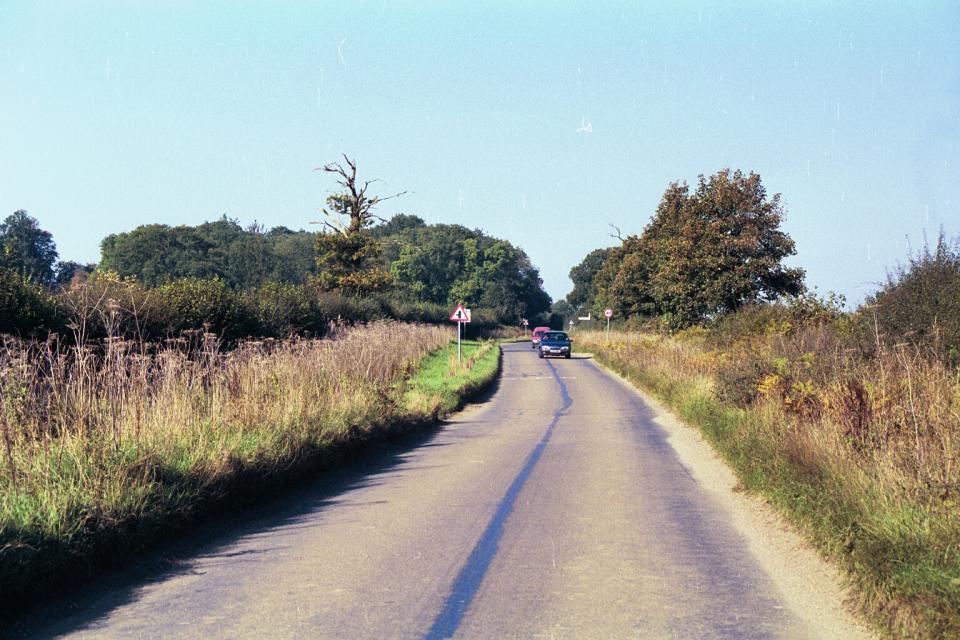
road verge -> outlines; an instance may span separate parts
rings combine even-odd
[[[56,515],[71,522],[55,534],[22,516],[18,525],[13,507],[28,502],[22,469],[19,487],[9,487],[2,494],[5,510],[0,527],[0,619],[16,618],[24,609],[136,557],[211,515],[267,499],[311,474],[363,457],[381,441],[437,426],[437,422],[494,384],[500,367],[500,349],[494,341],[465,343],[463,363],[456,362],[456,346],[445,342],[381,381],[372,381],[378,361],[375,350],[392,348],[390,340],[369,340],[385,330],[375,326],[367,333],[350,333],[345,339],[356,344],[339,356],[332,342],[294,343],[280,354],[259,348],[239,370],[227,362],[207,370],[207,387],[193,385],[190,407],[204,407],[195,434],[190,424],[180,424],[177,432],[158,445],[142,436],[132,462],[92,467],[85,473],[122,474],[116,486],[131,492],[106,510],[104,488],[108,479],[89,490],[77,511]],[[246,404],[280,418],[270,425],[239,424],[238,405]],[[235,422],[215,424],[208,410],[228,388],[238,393],[223,402]],[[109,446],[101,455],[129,456],[134,443],[118,447]],[[76,460],[69,442],[61,445],[61,460]],[[405,337],[428,344],[427,337],[412,333]],[[316,382],[325,367],[331,371],[326,382]],[[325,360],[312,368],[311,357]],[[76,446],[89,450],[89,439]],[[223,380],[210,378],[216,370]],[[321,399],[325,406],[312,409]],[[330,399],[315,394],[335,394]]]

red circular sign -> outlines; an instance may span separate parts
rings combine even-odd
[[[604,316],[608,319],[612,317],[613,313],[612,309],[607,308],[604,312]]]

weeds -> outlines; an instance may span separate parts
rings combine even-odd
[[[439,397],[439,408],[426,412],[405,402],[410,385],[404,382],[427,355],[450,342],[450,328],[383,322],[349,328],[334,327],[326,339],[245,342],[227,352],[213,335],[194,332],[159,345],[109,338],[101,343],[72,346],[5,339],[0,346],[0,426],[3,438],[0,471],[0,597],[4,614],[35,595],[55,589],[62,579],[88,574],[91,566],[120,560],[169,530],[178,528],[215,503],[238,492],[253,491],[400,422],[429,420],[458,402],[466,388],[490,381],[492,375],[456,371]],[[495,370],[498,352],[489,342],[466,347],[472,366]],[[442,349],[427,362],[446,357],[450,349]]]

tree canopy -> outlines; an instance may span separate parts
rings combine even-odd
[[[56,277],[55,267],[57,262],[58,253],[51,234],[39,227],[39,223],[24,210],[18,210],[6,218],[0,225],[0,267],[15,272],[28,279],[40,284],[48,286],[54,284]]]
[[[602,268],[608,258],[615,248],[603,248],[591,251],[581,262],[570,270],[569,277],[574,285],[573,290],[567,295],[566,300],[575,310],[581,307],[589,309],[593,304],[596,294],[596,289],[594,285],[594,280],[598,271]]]
[[[326,200],[327,207],[320,209],[324,216],[324,231],[318,235],[316,240],[318,275],[316,282],[321,289],[341,291],[360,294],[385,290],[392,285],[392,275],[378,264],[380,245],[367,230],[381,218],[374,212],[375,207],[384,200],[403,195],[400,193],[385,197],[367,195],[367,191],[374,180],[366,181],[361,184],[357,177],[357,163],[344,155],[346,167],[338,163],[330,163],[321,168],[324,172],[338,176],[337,183],[341,186],[341,190],[330,195]]]
[[[383,247],[382,260],[390,268],[398,295],[414,300],[448,305],[460,303],[493,310],[503,322],[514,323],[525,317],[532,318],[549,310],[550,298],[543,289],[539,273],[525,253],[507,241],[490,237],[479,230],[471,230],[460,225],[438,224],[428,225],[416,216],[399,214],[386,223],[372,228],[371,232]]]
[[[716,314],[735,310],[750,302],[774,300],[783,295],[796,295],[804,290],[802,269],[784,267],[781,260],[795,253],[794,241],[779,228],[784,214],[779,194],[768,198],[759,175],[724,169],[708,179],[700,176],[696,190],[691,193],[687,183],[672,183],[666,190],[651,221],[640,236],[628,236],[621,246],[612,250],[592,281],[596,291],[595,312],[608,305],[624,316],[658,316],[667,326],[680,327],[691,325]]]
[[[316,234],[279,227],[266,231],[255,224],[245,228],[236,221],[225,216],[218,220],[194,226],[143,225],[131,231],[108,236],[101,243],[101,267],[115,272],[124,277],[132,277],[149,286],[156,286],[182,278],[220,278],[235,289],[250,289],[268,282],[305,283],[310,276],[316,274],[314,239]]]

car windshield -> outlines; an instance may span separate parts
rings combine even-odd
[[[556,341],[564,341],[568,339],[567,335],[562,332],[550,332],[545,334],[543,339],[547,340]]]

